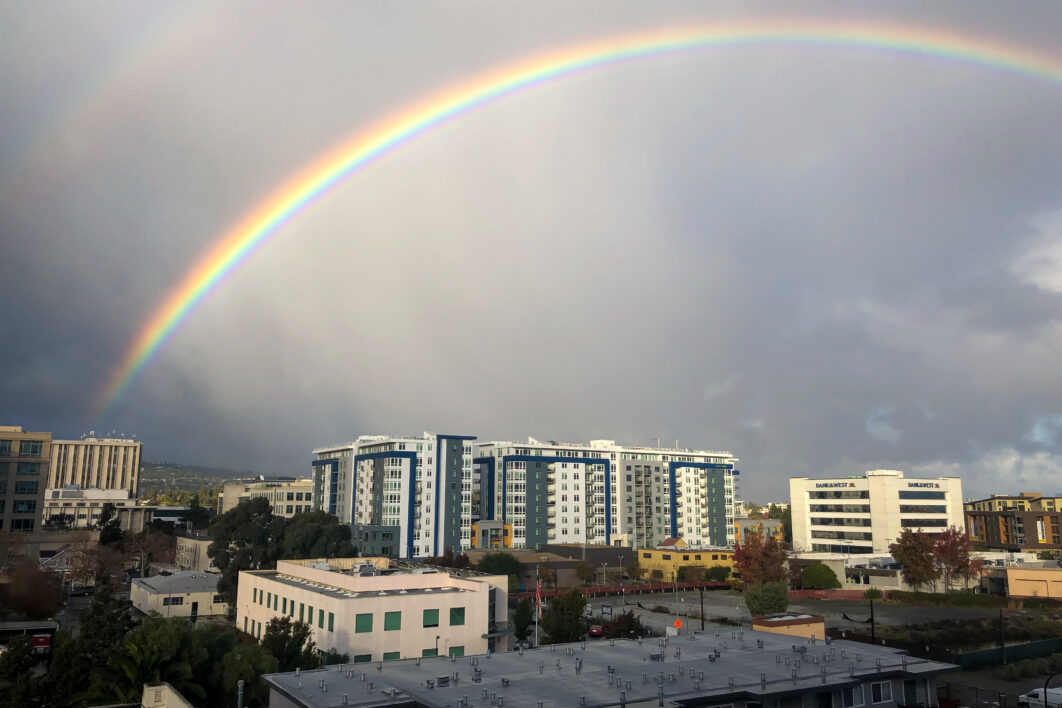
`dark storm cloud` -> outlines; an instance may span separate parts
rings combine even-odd
[[[98,424],[138,433],[147,457],[249,467],[265,472],[304,472],[310,448],[368,432],[457,431],[489,438],[592,439],[728,448],[741,457],[746,496],[779,499],[789,475],[856,474],[875,466],[964,476],[968,494],[1057,486],[1062,464],[1053,422],[1061,415],[1062,185],[1062,89],[1048,81],[955,61],[818,47],[732,48],[633,63],[563,81],[495,103],[411,142],[307,209],[208,297],[101,422],[84,413],[141,323],[207,247],[280,183],[358,129],[440,88],[518,58],[617,32],[775,15],[786,6],[606,4],[505,7],[475,3],[410,8],[369,3],[303,12],[293,23],[284,6],[162,8],[133,15],[71,6],[58,22],[35,6],[4,27],[0,66],[13,98],[0,120],[0,195],[2,323],[0,410],[6,420],[71,436]],[[815,12],[974,33],[1050,53],[1062,28],[1062,12],[1052,4],[1033,5],[1021,17],[994,4],[889,4],[878,11],[825,2]],[[61,138],[27,152],[21,144],[104,75],[115,77],[93,111],[67,123]],[[137,45],[141,25],[160,39]]]

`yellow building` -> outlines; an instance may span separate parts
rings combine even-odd
[[[512,525],[500,521],[482,520],[471,525],[471,535],[470,542],[471,548],[481,548],[485,549],[500,548],[513,548]]]
[[[735,534],[735,538],[738,543],[743,543],[750,533],[759,533],[765,538],[773,537],[780,542],[784,542],[784,532],[781,520],[777,519],[764,519],[736,518],[734,524]]]
[[[23,431],[22,426],[0,426],[0,533],[15,531],[30,533],[40,530],[47,478],[53,444],[51,433]]]
[[[732,568],[733,551],[728,548],[690,548],[680,539],[667,539],[661,546],[654,549],[641,549],[637,551],[638,562],[644,578],[654,580],[654,571],[659,571],[655,579],[671,582],[678,579],[679,568],[685,567],[710,568],[716,566]]]
[[[752,621],[752,630],[805,638],[826,639],[824,617],[802,614],[780,614],[776,615],[754,617]]]
[[[993,495],[988,498],[964,503],[965,510],[970,511],[1062,511],[1062,497],[1043,496],[1040,492],[1023,492],[1019,495]]]

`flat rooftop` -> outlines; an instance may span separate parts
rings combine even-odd
[[[698,635],[665,639],[590,641],[529,650],[456,658],[437,658],[341,665],[307,672],[265,675],[268,685],[302,708],[412,706],[477,708],[491,705],[492,696],[503,700],[503,706],[554,708],[580,706],[656,705],[661,695],[666,706],[700,705],[700,701],[761,700],[854,685],[870,677],[926,676],[953,670],[956,666],[906,656],[898,650],[847,641],[824,642],[729,627],[712,629]]]
[[[365,589],[347,589],[280,574],[275,571],[255,572],[256,576],[270,579],[293,588],[306,589],[311,589],[315,592],[339,599],[365,597],[456,593],[469,591],[464,588],[441,585],[428,587],[393,589],[374,588],[366,584]],[[378,576],[366,576],[370,580]],[[447,577],[444,573],[441,577]]]
[[[181,571],[170,575],[158,575],[145,578],[133,579],[133,584],[141,586],[153,593],[172,594],[183,594],[205,592],[216,592],[217,584],[221,576],[217,574],[200,571]]]

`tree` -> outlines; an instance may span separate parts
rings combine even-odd
[[[171,533],[166,533],[149,527],[136,534],[127,533],[123,545],[124,550],[138,561],[143,561],[145,567],[141,569],[142,576],[146,577],[146,568],[153,563],[171,563],[175,560],[176,544],[176,536]]]
[[[783,535],[785,543],[792,544],[792,516],[791,507],[787,506],[782,508],[772,504],[768,509],[767,518],[780,520],[782,524]]]
[[[971,576],[970,538],[963,532],[955,527],[950,527],[940,534],[934,543],[934,552],[937,570],[943,576],[945,593],[950,590],[953,582],[964,578],[968,580]]]
[[[706,575],[706,579],[712,581],[726,581],[731,573],[731,569],[726,566],[717,565],[708,568]]]
[[[469,557],[465,554],[455,555],[452,547],[446,547],[442,556],[428,558],[424,563],[440,567],[449,567],[461,569],[470,567],[471,563]]]
[[[122,543],[124,536],[117,514],[116,508],[113,503],[107,502],[102,505],[99,519],[96,525],[100,532],[99,539],[99,544],[103,546],[109,546],[117,548]]]
[[[213,540],[207,551],[221,575],[218,585],[218,592],[229,605],[235,605],[239,571],[273,568],[278,556],[284,530],[284,518],[273,516],[268,499],[260,497],[239,504],[231,510],[214,518],[209,528],[210,535]]]
[[[281,517],[280,550],[277,559],[337,558],[356,556],[357,550],[351,542],[351,526],[340,523],[338,517],[319,510],[314,512],[298,514],[285,522]]]
[[[746,584],[774,582],[785,580],[787,576],[786,570],[787,552],[774,536],[770,536],[765,539],[761,530],[753,530],[748,533],[743,544],[738,543],[734,545],[733,562],[734,569],[740,573],[741,579]]]
[[[75,518],[72,514],[56,514],[45,520],[42,526],[43,530],[48,531],[69,531],[73,526]]]
[[[477,571],[495,575],[518,575],[520,568],[518,560],[511,553],[499,551],[486,553],[480,560],[476,567]]]
[[[744,590],[744,600],[749,610],[752,615],[768,615],[783,612],[787,609],[789,601],[788,583],[782,581],[775,581],[746,584]]]
[[[92,692],[98,700],[110,700],[118,702],[136,702],[142,694],[144,683],[168,682],[185,697],[195,700],[206,697],[206,690],[194,681],[195,668],[207,658],[207,653],[197,640],[194,626],[183,618],[165,618],[153,613],[106,652],[103,670],[93,674]]]
[[[549,643],[562,643],[575,641],[581,638],[585,632],[584,610],[587,602],[578,591],[573,589],[567,593],[554,598],[543,615],[541,625],[547,636]]]
[[[551,567],[542,567],[539,572],[539,576],[543,584],[548,587],[555,586],[556,582],[556,571]]]
[[[206,528],[210,520],[210,512],[201,505],[199,494],[194,494],[189,501],[187,512],[184,515],[184,519],[188,526],[188,530]]]
[[[320,664],[316,650],[316,645],[311,636],[311,627],[301,620],[294,620],[287,616],[273,618],[268,623],[260,644],[278,660],[278,672],[293,672],[296,668],[304,670],[318,668]]]
[[[30,673],[37,662],[32,641],[28,635],[20,634],[11,638],[6,652],[0,656],[0,678],[14,682],[22,675]]]
[[[237,695],[237,684],[239,680],[245,680],[244,695],[244,705],[264,706],[269,704],[269,690],[267,685],[259,679],[260,675],[277,672],[277,660],[259,644],[243,644],[236,647],[224,656],[217,673],[218,699],[212,704],[217,708],[233,706]]]
[[[901,567],[901,575],[906,582],[917,589],[929,583],[934,583],[940,576],[940,571],[937,566],[934,556],[934,542],[928,535],[920,531],[913,531],[909,528],[905,528],[897,539],[889,548],[891,554],[895,560]]]
[[[641,566],[636,553],[633,553],[625,569],[626,572],[629,578],[633,580],[640,580],[644,574],[644,570]]]
[[[64,597],[61,577],[50,571],[41,570],[37,564],[23,557],[19,562],[6,585],[7,603],[14,610],[33,620],[43,619],[54,616],[62,604]]]
[[[634,614],[633,609],[618,615],[614,618],[603,622],[602,627],[605,637],[610,638],[625,638],[629,639],[650,636],[652,631],[641,623],[640,618]]]
[[[664,577],[664,572],[660,569],[653,569],[650,574],[650,578],[653,582],[658,583],[662,581]]]
[[[530,635],[530,628],[534,613],[530,598],[523,598],[518,601],[513,617],[514,631],[517,639],[523,641]]]
[[[588,584],[594,579],[594,568],[588,561],[581,561],[575,565],[575,574],[584,584]]]
[[[822,563],[816,562],[803,567],[801,571],[801,586],[805,589],[810,589],[814,590],[823,589],[834,589],[842,587],[835,572],[828,566]]]

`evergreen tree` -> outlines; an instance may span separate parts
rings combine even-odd
[[[578,591],[573,589],[567,593],[554,598],[543,615],[541,623],[550,643],[562,643],[576,641],[585,634],[586,625],[584,615],[586,600]]]

